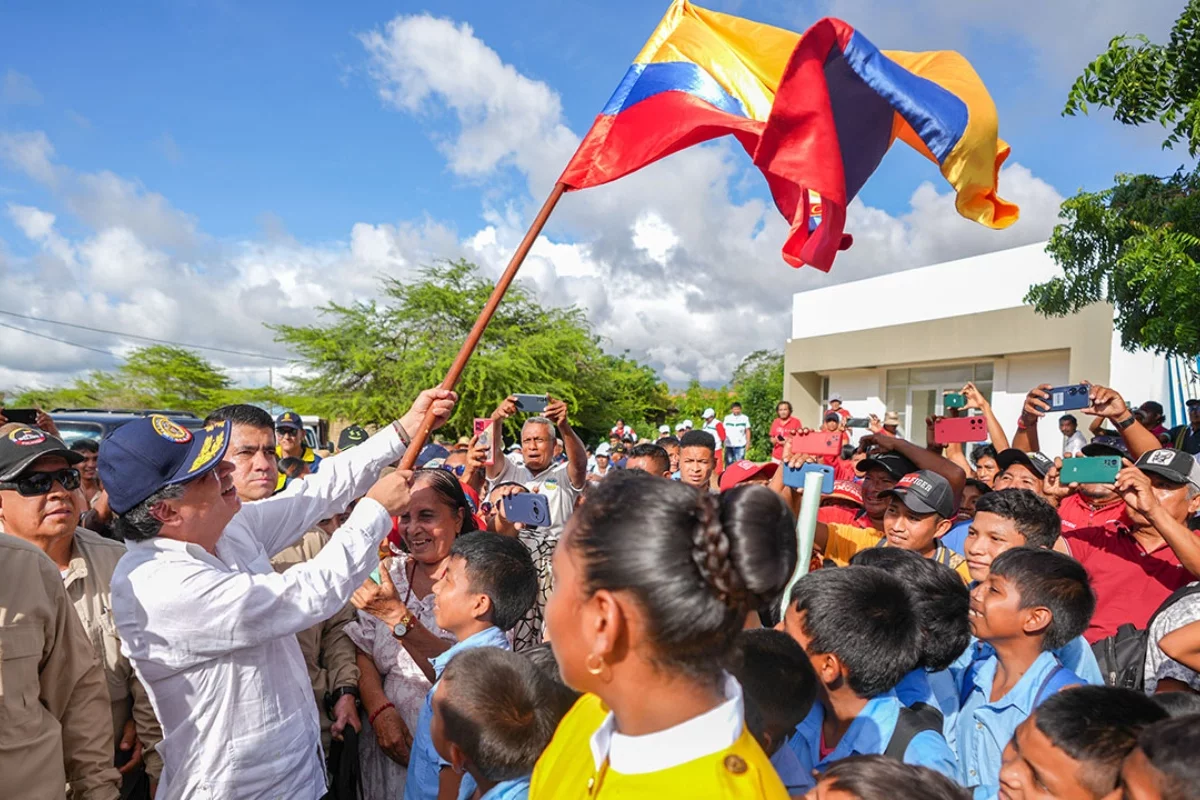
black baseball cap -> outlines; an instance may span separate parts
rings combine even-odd
[[[84,460],[84,454],[71,450],[59,439],[38,428],[26,426],[16,426],[0,437],[0,481],[11,481],[21,476],[29,466],[42,457],[54,456],[63,458],[71,465],[78,464]]]
[[[1081,448],[1082,455],[1090,457],[1112,456],[1129,457],[1130,453],[1122,438],[1118,436],[1099,435],[1095,437],[1092,442]]]
[[[907,508],[919,514],[935,513],[944,518],[954,517],[955,507],[952,488],[946,478],[930,470],[921,470],[904,476],[892,489],[880,493],[881,497],[885,496],[894,497],[904,503]]]
[[[894,478],[898,480],[911,473],[916,472],[916,466],[905,456],[892,452],[888,452],[866,458],[859,462],[859,469],[864,472],[872,468],[877,468],[885,470]]]
[[[351,425],[341,431],[338,439],[337,446],[338,452],[343,451],[353,447],[366,441],[369,436],[366,430],[358,425]]]
[[[996,461],[1002,473],[1014,464],[1020,464],[1028,468],[1040,477],[1044,478],[1055,463],[1047,456],[1039,452],[1027,453],[1015,448],[1009,448],[997,454]]]
[[[1171,448],[1161,448],[1144,454],[1136,461],[1136,466],[1144,472],[1158,475],[1174,483],[1190,484],[1200,490],[1200,467],[1193,456],[1185,452]]]

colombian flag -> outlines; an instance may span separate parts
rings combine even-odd
[[[819,21],[803,35],[700,8],[684,0],[675,0],[599,116],[559,180],[570,189],[582,189],[612,181],[683,148],[726,134],[737,138],[766,178],[777,207],[792,226],[782,254],[791,266],[811,265],[828,272],[838,251],[851,244],[844,232],[846,208],[898,138],[936,164],[956,193],[956,207],[962,216],[993,228],[1005,228],[1018,218],[1018,208],[997,196],[998,172],[1010,149],[999,137],[996,108],[978,75],[960,54],[949,51],[921,52],[881,51],[846,22],[828,17]]]

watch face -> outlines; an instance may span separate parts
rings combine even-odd
[[[402,638],[408,631],[408,627],[402,622],[395,624],[392,630],[393,636],[397,638]]]

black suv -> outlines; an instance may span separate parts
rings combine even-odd
[[[98,441],[125,423],[155,414],[165,416],[184,428],[195,430],[203,428],[203,419],[190,412],[169,410],[88,409],[55,409],[49,412],[60,432],[65,443],[69,446],[78,439],[89,438]]]

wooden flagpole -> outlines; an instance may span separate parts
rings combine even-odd
[[[497,281],[492,293],[459,351],[440,387],[444,389],[453,390],[491,319],[549,217],[566,189],[565,184],[557,183],[529,228],[505,270]],[[410,432],[411,442],[401,460],[400,470],[411,470],[432,429],[433,418],[427,414],[418,431]]]

